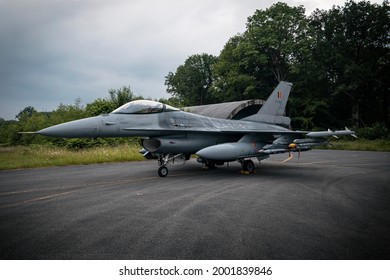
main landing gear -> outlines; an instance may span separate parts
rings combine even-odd
[[[186,161],[190,158],[190,155],[186,155],[186,154],[181,153],[179,154],[162,154],[158,156],[158,165],[160,166],[158,170],[158,175],[161,177],[166,177],[168,174],[168,170],[167,166],[172,164],[172,165],[176,163],[180,163],[184,165]]]
[[[244,160],[240,161],[242,168],[241,173],[244,174],[254,173],[255,171],[255,165],[253,161],[251,160]]]
[[[244,174],[255,173],[255,164],[252,160],[248,160],[241,159],[237,160],[241,165],[242,168],[241,173]],[[226,162],[220,161],[216,161],[206,160],[202,158],[198,158],[197,161],[203,165],[203,169],[208,170],[217,168],[216,167],[216,165],[222,165]],[[228,164],[230,163],[228,162],[227,162]]]
[[[167,166],[175,164],[185,164],[186,160],[190,160],[190,155],[181,153],[179,154],[162,154],[158,156],[158,165],[160,166],[158,169],[158,175],[161,177],[165,177],[168,175],[169,171]],[[255,173],[255,163],[251,160],[247,160],[241,159],[237,161],[241,163],[242,168],[241,173],[244,174]],[[216,168],[216,165],[223,165],[223,161],[208,161],[198,158],[198,162],[203,164],[204,169],[212,169]]]

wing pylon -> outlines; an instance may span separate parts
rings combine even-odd
[[[265,145],[259,152],[267,154],[273,154],[289,152],[298,152],[307,151],[312,149],[312,147],[330,145],[329,138],[333,137],[338,139],[340,135],[341,136],[351,136],[357,138],[354,131],[352,131],[346,127],[344,130],[339,130],[333,131],[329,129],[327,131],[323,131],[309,132],[305,133],[306,138],[299,138],[293,139],[293,135],[283,135],[278,138],[271,144]]]

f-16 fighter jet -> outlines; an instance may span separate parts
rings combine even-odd
[[[92,138],[103,137],[142,137],[141,143],[143,147],[141,151],[146,158],[156,158],[159,166],[157,175],[164,177],[168,175],[168,166],[178,162],[186,162],[193,153],[198,156],[197,161],[201,163],[208,169],[228,162],[237,161],[241,163],[243,172],[254,172],[255,165],[251,158],[257,158],[260,162],[273,154],[309,151],[314,146],[325,145],[329,144],[329,138],[344,135],[349,135],[356,137],[353,131],[348,129],[335,131],[330,130],[317,132],[299,131],[290,130],[290,118],[284,116],[285,109],[292,85],[293,84],[281,81],[257,113],[239,120],[218,119],[185,112],[171,106],[148,100],[139,100],[130,102],[118,108],[109,114],[69,122],[53,126],[40,130],[34,133],[49,136],[71,138],[88,137]]]

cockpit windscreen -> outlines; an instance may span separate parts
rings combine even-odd
[[[165,112],[172,111],[178,111],[179,109],[173,107],[168,105],[163,104],[159,102],[148,100],[137,100],[125,104],[118,108],[111,113],[116,114],[148,114]]]

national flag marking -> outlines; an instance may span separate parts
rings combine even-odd
[[[282,93],[279,91],[278,90],[277,97],[279,99],[283,98],[282,97]]]

